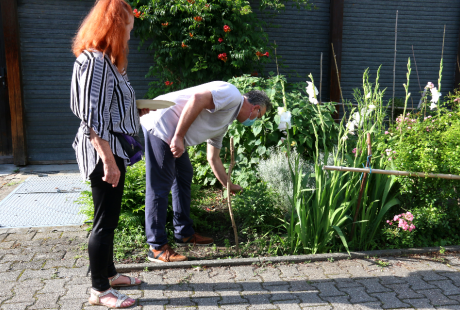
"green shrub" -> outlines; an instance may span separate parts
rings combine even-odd
[[[460,223],[459,219],[460,215],[458,207],[445,208],[438,206],[428,206],[422,205],[411,208],[411,212],[414,216],[413,224],[417,227],[410,233],[395,230],[390,227],[384,227],[382,241],[384,248],[396,248],[419,247],[455,245],[460,241],[459,231],[460,227]]]
[[[236,0],[130,0],[130,4],[139,11],[135,24],[136,28],[135,33],[143,41],[151,42],[147,49],[152,51],[154,63],[147,75],[157,78],[151,85],[147,97],[152,98],[163,93],[196,85],[215,80],[226,80],[234,76],[252,72],[256,70],[261,71],[269,58],[268,37],[262,28],[266,24],[257,18],[250,5],[250,1]],[[284,6],[285,0],[262,0],[258,9],[271,9],[272,13],[279,12]],[[307,0],[295,0],[294,3],[307,9],[311,8]]]
[[[460,116],[459,103],[460,93],[458,89],[442,99],[437,100],[437,91],[433,83],[427,83],[427,95],[423,100],[421,110],[398,116],[395,123],[388,130],[382,141],[381,153],[385,154],[386,160],[392,162],[396,170],[414,172],[450,174],[460,175]],[[384,241],[386,247],[418,247],[438,245],[457,244],[460,240],[458,233],[460,227],[459,190],[459,181],[438,178],[418,177],[405,177],[398,177],[398,181],[401,185],[402,203],[401,210],[410,210],[414,216],[415,231],[410,234],[395,234],[387,229],[384,230]],[[440,88],[441,74],[438,83]]]
[[[256,231],[265,233],[279,228],[283,222],[284,218],[284,212],[277,203],[277,199],[276,194],[269,190],[266,184],[262,182],[245,189],[241,194],[235,196],[232,200],[232,205],[239,231],[243,233],[254,230]]]
[[[387,160],[393,161],[397,170],[416,172],[449,174],[460,175],[460,112],[442,109],[430,115],[424,116],[423,112],[409,113],[404,117],[404,125],[402,121],[402,116],[398,116],[398,122],[390,128],[387,137],[387,147],[385,151]],[[422,205],[427,206],[441,205],[446,206],[450,199],[458,199],[459,181],[436,178],[410,177],[398,177],[402,192],[405,196],[407,202],[406,207],[411,208]]]
[[[251,127],[246,127],[238,122],[233,122],[229,127],[228,134],[224,137],[221,155],[226,168],[230,162],[229,145],[230,136],[234,138],[236,162],[232,178],[233,182],[244,187],[257,183],[259,179],[256,173],[260,160],[268,158],[273,147],[282,145],[282,138],[287,137],[277,129],[279,122],[278,107],[283,107],[282,84],[287,82],[284,76],[271,76],[266,79],[244,75],[228,80],[239,89],[241,93],[245,93],[252,89],[262,90],[269,96],[274,106],[273,110],[267,113]],[[306,82],[290,85],[286,95],[286,103],[292,114],[292,127],[289,131],[291,137],[291,143],[296,146],[298,153],[307,158],[312,158],[315,151],[315,130],[320,134],[324,134],[327,139],[318,141],[320,149],[331,148],[337,140],[338,126],[333,120],[332,115],[335,111],[334,103],[325,103],[316,106],[311,104],[305,92]],[[194,169],[194,184],[213,185],[217,181],[206,161],[206,143],[189,148],[189,153]],[[324,127],[320,126],[320,112],[323,117]]]

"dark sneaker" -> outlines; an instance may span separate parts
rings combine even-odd
[[[181,240],[176,239],[176,245],[179,246],[195,245],[200,246],[207,246],[213,244],[214,240],[211,238],[200,236],[200,235],[196,233],[190,237],[186,238],[184,238]]]
[[[187,257],[186,257],[175,252],[169,245],[170,244],[166,244],[163,246],[158,250],[157,250],[150,248],[148,254],[148,258],[150,261],[162,263],[166,262],[170,262],[187,261]]]

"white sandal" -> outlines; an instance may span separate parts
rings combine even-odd
[[[109,279],[109,285],[112,287],[125,287],[139,285],[143,282],[141,281],[140,283],[136,284],[136,278],[130,277],[126,275],[122,275],[119,273],[118,273],[111,279]],[[123,276],[129,278],[130,282],[129,284],[121,283],[120,284],[116,284],[112,285],[112,282],[119,278],[121,276]]]
[[[133,306],[136,302],[128,306],[122,307],[121,307],[122,303],[128,299],[129,297],[117,291],[112,288],[111,288],[104,292],[100,292],[96,291],[93,289],[91,289],[91,296],[89,299],[89,303],[92,305],[100,305],[105,306],[109,308],[126,308]],[[101,303],[100,298],[109,294],[113,294],[112,295],[118,298],[117,299],[115,306],[109,305],[110,304]],[[94,297],[92,296],[96,297],[96,301],[94,301],[90,298]]]

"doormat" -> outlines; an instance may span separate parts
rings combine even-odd
[[[79,225],[83,224],[85,220],[85,216],[78,213],[81,206],[78,202],[81,192],[85,190],[90,190],[90,186],[83,182],[79,174],[71,175],[55,175],[49,176],[45,174],[38,176],[32,176],[20,185],[4,199],[0,203],[0,228],[33,227]]]

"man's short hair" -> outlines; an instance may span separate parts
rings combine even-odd
[[[266,112],[270,111],[272,108],[272,104],[269,98],[263,91],[257,90],[252,90],[242,95],[247,98],[248,102],[252,104],[253,105],[259,105],[262,107],[266,106]]]

